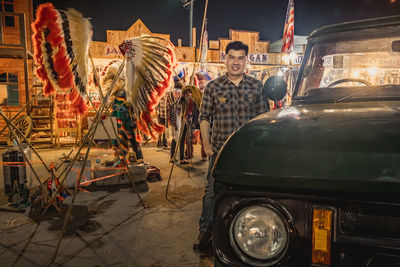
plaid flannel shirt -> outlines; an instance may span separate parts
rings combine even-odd
[[[262,82],[247,75],[246,74],[238,86],[231,82],[226,74],[208,83],[206,87],[203,96],[200,111],[200,121],[205,120],[213,123],[212,128],[211,142],[214,152],[218,152],[228,137],[243,124],[256,116],[269,110],[269,105],[267,100],[262,95]]]
[[[158,109],[158,114],[159,118],[167,118],[167,93],[165,93],[161,98],[159,102]]]

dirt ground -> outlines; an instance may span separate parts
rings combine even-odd
[[[78,264],[88,266],[153,266],[213,266],[213,256],[209,254],[198,254],[191,249],[198,235],[198,225],[205,183],[205,174],[209,163],[201,161],[199,154],[200,148],[197,144],[191,165],[174,166],[167,197],[166,191],[171,165],[169,161],[169,150],[159,150],[151,144],[143,147],[145,162],[160,169],[162,180],[158,182],[147,182],[135,184],[146,207],[144,209],[131,185],[89,186],[79,193],[73,206],[71,220],[67,225],[65,236],[62,240],[60,249],[55,261],[56,266],[74,266]],[[0,266],[46,266],[54,252],[64,222],[66,211],[71,204],[71,197],[66,198],[61,215],[54,209],[49,209],[44,215],[34,209],[27,209],[25,213],[0,211]],[[46,162],[56,159],[69,149],[49,149],[40,151],[44,156]],[[112,155],[109,151],[99,149],[92,158],[92,163],[102,155]],[[0,187],[0,207],[5,207],[8,199],[4,194],[4,190]],[[38,167],[40,173],[45,178],[46,172]]]

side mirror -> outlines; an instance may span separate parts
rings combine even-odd
[[[264,85],[263,90],[263,94],[275,102],[277,102],[284,98],[286,94],[287,90],[287,85],[283,78],[283,76],[273,76],[269,78],[268,78]]]

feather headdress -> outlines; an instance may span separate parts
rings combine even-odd
[[[32,26],[34,32],[33,37],[34,53],[34,57],[38,65],[36,72],[39,78],[43,81],[44,85],[43,91],[44,95],[49,95],[60,89],[70,90],[69,99],[74,112],[78,114],[83,114],[86,110],[86,106],[84,100],[86,96],[87,84],[88,54],[92,33],[91,25],[88,19],[84,18],[81,13],[73,9],[69,9],[66,11],[56,10],[50,2],[39,6],[37,10],[36,19]]]
[[[202,99],[202,93],[199,88],[193,85],[187,85],[182,88],[182,95],[185,95],[189,93],[191,96],[191,98],[198,109],[200,109],[200,107]]]
[[[175,66],[174,45],[169,41],[158,37],[145,36],[135,38],[124,41],[119,47],[126,59],[126,92],[127,100],[132,106],[133,110],[136,115],[138,128],[145,134],[155,137],[154,132],[159,133],[164,132],[164,127],[156,123],[152,118],[154,111],[165,91],[169,86],[172,76],[172,71]]]
[[[116,77],[119,69],[123,61],[119,60],[111,60],[102,70],[100,76],[103,94],[104,95],[106,95],[109,88],[112,84],[113,81]],[[116,91],[118,91],[124,88],[125,84],[125,75],[121,73],[113,88],[112,87],[113,93],[114,95]]]

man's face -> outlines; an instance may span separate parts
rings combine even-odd
[[[245,52],[245,50],[236,50],[230,49],[227,54],[226,57],[226,65],[228,76],[237,77],[241,76],[244,74],[246,63],[247,58]]]
[[[206,78],[204,77],[199,76],[198,80],[199,84],[199,88],[200,90],[204,90],[208,82]]]

